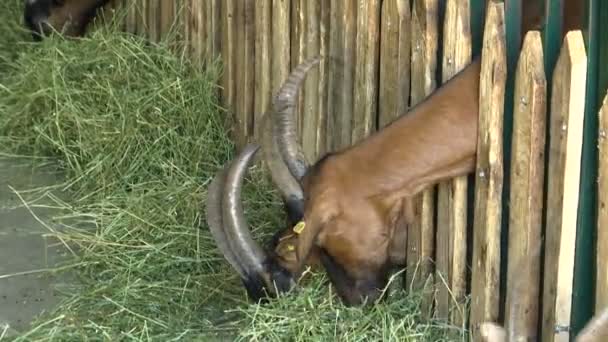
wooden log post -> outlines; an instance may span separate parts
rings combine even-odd
[[[436,255],[437,280],[438,288],[436,317],[446,319],[450,316],[452,322],[460,326],[464,321],[465,316],[467,239],[467,176],[461,176],[438,185]],[[444,21],[442,79],[444,83],[448,81],[471,62],[472,46],[470,27],[470,2],[466,0],[448,0],[446,4],[446,13]]]
[[[148,3],[149,8],[147,14],[148,30],[147,28],[148,33],[147,35],[150,40],[154,42],[158,42],[161,37],[160,27],[161,11],[161,0],[149,0]]]
[[[508,265],[507,276],[505,326],[515,328],[518,340],[534,341],[538,340],[537,327],[539,316],[538,300],[540,293],[540,255],[536,250],[541,238],[544,169],[546,112],[546,80],[544,72],[544,61],[541,36],[538,31],[531,31],[526,34],[518,63],[515,79],[513,127],[510,198],[511,208],[509,220]],[[516,288],[525,289],[524,293],[513,293],[514,283],[523,283]],[[526,269],[520,269],[517,260],[527,260]],[[510,303],[519,303],[512,312]]]
[[[238,0],[236,3],[236,42],[235,71],[235,104],[236,134],[235,138],[238,148],[243,147],[253,135],[253,106],[254,86],[255,36],[255,1],[251,0]]]
[[[123,5],[127,12],[125,20],[125,30],[130,33],[137,34],[137,11],[138,3],[133,1],[124,0]]]
[[[380,68],[378,91],[378,128],[381,128],[407,112],[408,106],[408,96],[410,92],[410,60],[411,38],[410,7],[407,0],[387,0],[382,3],[380,53],[379,69]]]
[[[260,141],[262,131],[262,116],[268,111],[272,97],[272,49],[272,0],[258,0],[255,4],[255,64],[254,71],[255,75],[254,79],[255,85],[254,90],[254,137],[256,141]]]
[[[599,171],[598,174],[598,197],[597,240],[597,248],[596,261],[597,265],[596,276],[596,289],[595,310],[598,312],[608,306],[608,207],[608,116],[608,93],[603,101],[603,104],[599,112],[598,153],[599,153],[598,162]]]
[[[160,39],[165,39],[176,27],[176,6],[178,6],[174,1],[170,0],[160,0],[160,19],[159,27]]]
[[[235,18],[236,16],[236,0],[224,0],[222,3],[222,42],[221,47],[222,69],[222,75],[220,83],[222,89],[221,94],[222,103],[223,107],[227,109],[228,113],[233,117],[235,112],[235,79],[236,73],[235,69],[237,52],[235,48],[236,42]],[[236,124],[236,120],[232,121]]]
[[[308,73],[302,87],[302,92],[300,96],[301,104],[300,117],[302,142],[303,150],[307,160],[312,161],[316,160],[317,142],[317,129],[320,124],[318,107],[319,97],[319,68],[316,67]],[[301,62],[319,54],[320,9],[320,0],[304,0],[300,2],[300,13],[298,17],[301,22],[299,26],[301,27],[300,35],[299,56]]]
[[[546,220],[546,238],[544,268],[542,336],[542,341],[568,341],[571,315],[577,215],[578,208],[581,152],[586,89],[587,58],[583,38],[581,31],[571,31],[566,35],[553,75],[551,106],[550,139]]]
[[[351,143],[355,143],[368,136],[375,130],[376,126],[378,92],[377,88],[380,34],[380,20],[381,0],[358,0],[356,47],[356,54],[353,107],[352,132]]]
[[[419,103],[436,89],[435,76],[437,65],[438,37],[438,0],[415,0],[412,7],[411,16],[411,108]],[[429,284],[434,284],[432,261],[435,243],[434,226],[434,187],[426,190],[414,200],[416,216],[414,225],[408,229],[406,286],[427,288]],[[430,294],[427,301],[422,307],[429,309],[424,315],[430,314],[432,299]],[[420,281],[415,281],[418,273]]]
[[[474,225],[470,324],[474,340],[480,341],[478,325],[486,321],[497,322],[499,312],[500,256],[501,203],[503,176],[503,117],[506,80],[506,49],[504,19],[504,3],[496,0],[488,1],[484,33],[480,82],[479,121],[475,189]]]
[[[333,151],[350,145],[351,141],[352,129],[353,102],[355,49],[357,5],[357,0],[330,1],[329,18],[330,23],[329,32],[329,55],[327,75],[328,79],[328,90],[326,130],[326,151]]]
[[[206,8],[206,23],[205,21],[207,36],[205,57],[210,61],[217,59],[220,54],[221,48],[220,44],[221,40],[221,0],[205,0]]]
[[[290,69],[290,36],[289,32],[290,24],[290,8],[291,0],[272,0],[272,47],[271,51],[272,71],[272,95],[276,94],[281,86],[288,76]]]
[[[329,112],[329,75],[330,57],[329,53],[330,45],[330,30],[331,24],[330,18],[331,10],[330,12],[331,1],[320,1],[319,49],[319,55],[323,58],[318,67],[319,80],[318,87],[318,122],[316,134],[316,156],[320,156],[328,152],[327,133],[328,120],[331,115]]]

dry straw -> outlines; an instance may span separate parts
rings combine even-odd
[[[153,340],[158,341],[227,339],[276,341],[343,340],[443,341],[460,339],[460,329],[423,320],[419,295],[399,291],[386,301],[372,308],[347,308],[340,304],[321,273],[311,276],[305,289],[265,305],[256,305],[248,302],[241,284],[217,250],[205,225],[198,228],[207,185],[218,168],[231,158],[234,148],[225,129],[229,124],[215,94],[219,70],[217,62],[201,70],[174,54],[163,44],[153,45],[111,28],[98,29],[85,39],[74,41],[53,37],[41,44],[19,43],[30,38],[19,27],[21,0],[4,0],[0,6],[0,142],[4,153],[51,157],[67,179],[56,187],[29,191],[27,198],[44,198],[58,208],[56,218],[47,224],[57,231],[52,233],[74,251],[67,263],[58,267],[57,272],[70,272],[77,280],[65,292],[65,300],[55,311],[41,316],[19,339],[70,341],[99,340]],[[244,194],[246,213],[256,236],[264,239],[285,221],[277,195],[261,170],[250,170]]]

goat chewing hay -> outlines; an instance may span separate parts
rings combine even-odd
[[[63,228],[55,234],[76,249],[76,256],[68,262],[79,281],[66,291],[62,305],[52,312],[41,317],[19,340],[197,340],[221,337],[244,340],[301,340],[338,338],[342,340],[363,340],[367,339],[433,341],[460,340],[462,332],[456,328],[426,321],[420,311],[420,294],[394,293],[388,301],[369,309],[347,308],[339,303],[323,275],[307,274],[308,286],[295,295],[289,295],[265,305],[247,303],[241,284],[219,253],[206,226],[198,230],[201,202],[205,197],[206,187],[219,167],[232,157],[233,146],[228,137],[226,117],[214,95],[219,68],[213,62],[203,72],[174,55],[163,45],[149,45],[128,35],[103,28],[76,42],[54,37],[36,45],[14,42],[29,39],[22,31],[10,36],[19,25],[21,1],[2,1],[3,27],[1,46],[9,46],[11,53],[2,56],[0,84],[0,125],[2,153],[54,157],[58,166],[66,175],[65,182],[54,187],[55,192],[64,192],[63,200],[47,189],[30,189],[24,197],[30,207],[38,207],[41,196],[60,210],[53,223]],[[244,190],[245,207],[255,234],[267,239],[283,218],[279,198],[261,170],[254,170]]]

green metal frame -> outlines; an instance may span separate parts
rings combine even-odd
[[[581,164],[581,177],[579,191],[579,205],[578,209],[576,247],[571,324],[571,338],[579,332],[593,315],[595,295],[596,246],[595,245],[597,221],[597,188],[598,160],[597,140],[598,136],[598,111],[600,107],[608,85],[608,69],[606,63],[608,56],[608,2],[604,0],[586,0],[586,22],[583,30],[588,58],[588,62],[583,142]]]
[[[586,4],[586,21],[583,29],[588,57],[587,88],[585,111],[578,213],[572,311],[570,333],[574,337],[588,321],[593,314],[595,292],[595,248],[597,213],[597,178],[598,164],[597,159],[598,111],[608,88],[608,0],[584,0]],[[506,29],[508,74],[504,113],[504,162],[503,209],[501,245],[501,256],[503,261],[507,261],[506,254],[508,245],[509,185],[513,107],[514,77],[521,46],[521,19],[522,1],[542,1],[545,5],[545,21],[542,29],[544,56],[547,84],[552,84],[553,71],[562,45],[563,17],[562,9],[565,0],[505,0],[505,23]],[[481,53],[486,0],[471,0],[471,26],[474,56]],[[506,275],[506,264],[501,269],[501,291],[504,291]],[[504,311],[504,298],[501,302],[501,317]],[[550,99],[551,93],[551,86],[547,90]],[[548,103],[548,115],[550,112],[550,103]],[[548,161],[548,153],[546,153],[546,165]],[[547,185],[545,181],[545,195]]]

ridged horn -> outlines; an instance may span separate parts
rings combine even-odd
[[[227,171],[226,169],[221,169],[216,175],[209,185],[207,190],[206,209],[206,220],[210,231],[216,242],[219,249],[222,253],[224,257],[237,272],[241,278],[246,278],[246,273],[236,255],[231,248],[225,233],[223,224],[222,201]]]
[[[303,62],[292,71],[274,98],[273,103],[273,122],[274,126],[273,133],[276,137],[280,154],[292,175],[299,183],[306,172],[308,165],[301,147],[297,141],[296,128],[294,109],[299,88],[309,70],[320,62],[320,57],[316,57]]]
[[[266,258],[266,254],[258,243],[254,241],[245,218],[241,198],[241,191],[245,173],[252,159],[260,147],[253,144],[248,144],[233,161],[227,171],[222,202],[223,222],[224,231],[231,250],[234,252],[241,266],[250,275],[256,274],[261,276],[265,273],[264,262]]]

